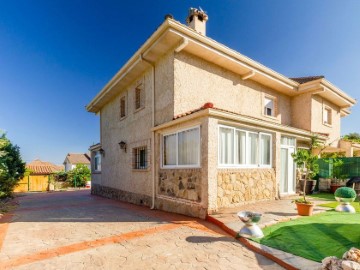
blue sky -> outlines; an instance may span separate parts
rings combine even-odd
[[[87,152],[88,146],[99,141],[99,117],[85,111],[85,106],[155,30],[162,22],[165,14],[170,13],[180,22],[185,23],[188,8],[201,6],[208,14],[207,35],[212,38],[267,66],[287,76],[325,75],[327,79],[355,98],[359,100],[360,72],[360,0],[339,1],[335,0],[264,0],[246,1],[238,0],[210,1],[167,0],[109,1],[15,1],[0,1],[0,129],[6,131],[9,138],[20,147],[24,160],[28,162],[36,158],[61,164],[68,152]],[[360,105],[356,105],[351,115],[342,119],[342,134],[360,131]]]

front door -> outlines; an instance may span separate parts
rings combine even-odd
[[[295,147],[291,146],[281,146],[281,168],[280,191],[280,195],[288,195],[296,193],[295,176],[295,168],[293,159],[291,155],[295,152]]]

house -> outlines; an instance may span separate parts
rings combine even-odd
[[[50,162],[42,161],[37,159],[27,164],[26,163],[26,168],[29,172],[29,174],[25,176],[19,181],[19,185],[14,189],[14,192],[43,191],[49,191],[49,185],[50,175],[51,175],[57,172],[64,171],[64,167],[56,165]]]
[[[63,163],[65,167],[65,172],[69,171],[75,168],[77,164],[81,164],[86,165],[89,169],[91,168],[90,163],[90,157],[88,154],[78,153],[68,153]]]
[[[92,155],[101,157],[101,167],[92,178],[92,193],[111,198],[193,216],[204,217],[220,208],[236,206],[251,202],[271,200],[295,193],[295,167],[291,155],[298,148],[308,147],[315,132],[319,140],[332,147],[338,147],[341,118],[350,114],[350,109],[356,101],[322,76],[289,78],[233,50],[206,36],[207,14],[197,9],[190,9],[186,27],[168,15],[159,27],[86,107],[88,111],[100,115],[100,144],[91,147]]]

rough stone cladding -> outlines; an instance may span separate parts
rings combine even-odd
[[[164,195],[176,198],[184,199],[197,202],[201,202],[201,169],[173,169],[175,170],[167,169],[160,169],[159,172],[159,186],[158,191],[160,195]]]
[[[218,208],[233,207],[246,203],[264,200],[270,200],[276,198],[276,181],[274,169],[240,169],[232,170],[219,170],[217,177],[218,192],[217,193],[217,202]]]
[[[174,72],[175,76],[174,85],[174,111],[176,115],[201,107],[205,102],[212,102],[216,107],[237,113],[288,125],[291,125],[291,101],[290,97],[250,80],[242,80],[239,75],[185,52],[175,54],[174,65]],[[276,113],[275,117],[269,117],[264,115],[263,103],[265,95],[275,98],[276,109]]]
[[[157,132],[155,141],[156,161],[156,174],[157,184],[156,191],[157,195],[156,202],[156,208],[167,211],[193,216],[202,217],[204,218],[207,210],[208,194],[208,157],[207,153],[208,145],[208,118],[203,117],[170,127]],[[161,161],[161,142],[163,134],[167,134],[196,126],[200,126],[200,168],[162,168]]]
[[[151,197],[146,195],[135,193],[117,189],[115,188],[104,186],[96,184],[93,184],[91,188],[91,194],[100,196],[105,197],[111,199],[123,201],[128,202],[139,205],[143,205],[150,206],[151,201]]]

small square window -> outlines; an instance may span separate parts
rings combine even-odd
[[[324,124],[326,124],[331,125],[332,123],[332,112],[330,108],[326,108],[324,109],[323,120]]]
[[[141,147],[135,148],[133,150],[133,168],[136,169],[147,169],[148,165],[147,147],[145,146]]]
[[[120,100],[120,118],[122,118],[126,116],[126,103],[125,96],[123,96]]]
[[[264,102],[264,114],[268,116],[275,116],[275,101],[274,99],[269,97],[265,97]]]

